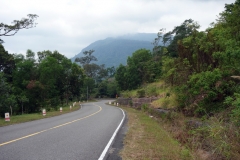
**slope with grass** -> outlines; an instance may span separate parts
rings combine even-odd
[[[131,108],[123,107],[123,109],[127,112],[128,116],[128,132],[125,138],[124,143],[124,148],[120,154],[123,159],[141,160],[144,159],[154,160],[163,159],[170,160],[187,159],[191,159],[193,158],[189,150],[184,147],[176,140],[171,137],[168,132],[167,132],[153,119],[144,113],[137,110]]]
[[[152,157],[144,159],[158,159],[159,157],[162,159],[186,159],[190,157],[193,159],[207,160],[208,159],[240,159],[240,142],[239,129],[233,122],[229,121],[230,110],[225,110],[214,115],[207,114],[207,116],[200,117],[194,116],[189,116],[181,110],[181,112],[178,111],[177,91],[172,86],[166,85],[162,80],[151,84],[145,85],[136,90],[130,91],[125,91],[120,94],[123,97],[139,98],[143,92],[145,97],[150,97],[157,96],[159,99],[136,109],[126,108],[125,109],[129,115],[129,131],[125,139],[125,147],[122,153],[123,158],[130,156],[130,159],[139,159],[140,156]],[[155,108],[160,108],[168,110],[168,112],[157,112]]]

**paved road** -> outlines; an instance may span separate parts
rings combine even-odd
[[[119,125],[123,117],[123,112],[118,108],[106,105],[104,104],[108,101],[98,101],[100,102],[88,103],[83,105],[82,109],[74,112],[50,118],[4,127],[0,127],[0,160],[97,160],[100,156]]]

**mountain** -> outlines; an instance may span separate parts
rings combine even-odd
[[[92,54],[99,60],[95,62],[93,62],[99,65],[104,64],[105,64],[106,69],[108,67],[113,67],[111,66],[117,67],[121,64],[126,65],[128,56],[131,56],[136,50],[145,48],[152,51],[153,47],[152,43],[153,41],[157,36],[157,34],[153,33],[138,33],[136,34],[130,34],[117,37],[107,38],[103,40],[99,40],[92,43],[81,51],[81,52],[72,58],[70,59],[73,61],[78,57],[84,57],[83,52],[86,51],[90,50],[94,50],[96,51]]]

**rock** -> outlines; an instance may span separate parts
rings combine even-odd
[[[166,114],[170,111],[168,110],[159,108],[155,110],[157,111],[157,112]]]

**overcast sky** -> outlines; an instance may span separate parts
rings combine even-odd
[[[0,37],[5,41],[4,46],[9,53],[20,53],[25,54],[26,50],[30,49],[35,52],[46,50],[57,50],[62,54],[69,58],[71,58],[80,52],[84,48],[93,42],[98,40],[116,36],[134,33],[157,33],[160,28],[164,28],[168,31],[179,25],[185,20],[190,18],[199,23],[201,27],[201,30],[205,30],[211,22],[215,22],[219,13],[223,11],[225,4],[234,3],[236,0],[0,0],[0,23],[10,24],[14,20],[19,20],[26,17],[29,14],[36,14],[40,17],[36,20],[37,24],[36,28],[20,30],[15,36],[7,37]]]

